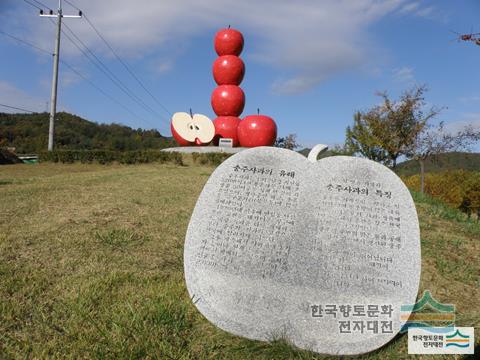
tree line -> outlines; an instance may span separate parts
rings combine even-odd
[[[98,150],[127,151],[151,149],[157,149],[175,146],[175,142],[170,138],[161,135],[159,131],[155,130],[134,129],[130,127],[118,124],[100,124],[89,121],[75,115],[60,111],[57,115],[55,130],[56,135],[55,142],[56,149],[81,150]],[[49,120],[48,113],[16,114],[0,113],[0,148],[5,147],[15,148],[16,153],[39,153],[47,149]]]

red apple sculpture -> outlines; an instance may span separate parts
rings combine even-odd
[[[277,134],[277,127],[275,121],[270,117],[258,114],[256,115],[250,115],[245,117],[240,123],[237,130],[238,138],[240,145],[243,147],[272,146],[275,142]]]
[[[206,145],[211,142],[215,134],[215,128],[211,120],[207,116],[199,114],[192,115],[185,112],[178,112],[173,115],[171,122],[171,131],[174,138],[180,146],[193,146]]]
[[[242,113],[245,103],[245,96],[243,90],[239,87],[235,85],[219,85],[212,93],[211,100],[211,104],[214,111],[218,116],[238,116]]]
[[[215,50],[219,56],[228,55],[233,55],[238,56],[241,52],[243,48],[244,42],[243,35],[239,31],[230,28],[230,25],[227,29],[223,29],[217,32],[214,39],[214,44]]]
[[[230,55],[225,55],[217,58],[213,64],[213,74],[215,82],[219,85],[239,85],[243,79],[245,71],[245,67],[243,62],[238,56]]]
[[[218,145],[219,138],[231,138],[233,142],[233,147],[239,146],[237,127],[241,121],[238,117],[230,116],[220,116],[213,120],[213,123],[215,128],[215,132],[214,143]]]

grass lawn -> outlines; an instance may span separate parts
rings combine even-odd
[[[186,359],[315,359],[325,358],[306,351],[299,351],[282,341],[267,343],[243,339],[224,332],[205,320],[190,301],[183,279],[183,242],[189,219],[197,198],[213,168],[205,166],[143,165],[86,165],[39,164],[35,165],[13,165],[0,167],[0,358],[129,358]],[[421,226],[422,248],[422,270],[420,294],[427,288],[438,301],[456,304],[458,326],[476,326],[478,345],[480,318],[480,225],[427,198],[415,195]],[[369,359],[408,358],[406,336],[400,336],[383,348],[363,357]]]

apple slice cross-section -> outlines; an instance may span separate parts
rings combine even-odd
[[[173,115],[171,122],[171,128],[172,134],[179,144],[184,146],[193,145],[205,145],[211,142],[215,134],[215,128],[213,123],[207,116],[200,114],[195,114],[192,116],[185,112],[178,112]]]

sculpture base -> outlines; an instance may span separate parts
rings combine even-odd
[[[190,153],[237,153],[244,150],[249,149],[245,147],[234,147],[230,148],[228,147],[206,146],[187,146],[183,147],[177,147],[162,149],[161,151],[169,152]]]

